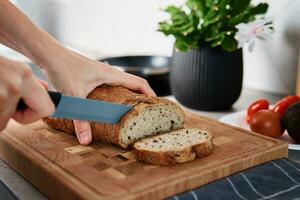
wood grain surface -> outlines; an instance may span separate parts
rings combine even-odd
[[[1,133],[0,140],[0,154],[1,158],[28,180],[47,196],[52,199],[162,199],[200,186],[262,163],[279,158],[287,157],[288,151],[288,145],[284,142],[252,133],[248,131],[226,125],[210,119],[187,114],[186,127],[206,128],[213,133],[214,150],[211,155],[188,163],[162,167],[149,165],[138,162],[131,151],[122,149],[114,146],[96,142],[88,146],[80,146],[75,137],[49,128],[42,120],[29,125],[21,125],[13,121],[10,122],[6,130]]]

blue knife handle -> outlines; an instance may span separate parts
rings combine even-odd
[[[55,106],[56,107],[57,107],[60,101],[62,95],[60,95],[62,94],[58,92],[48,91],[48,93],[51,99]],[[24,101],[23,99],[20,99],[18,103],[17,108],[18,111],[22,111],[24,110],[28,107]]]

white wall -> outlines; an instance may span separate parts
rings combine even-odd
[[[244,85],[251,88],[277,93],[286,94],[293,94],[295,91],[298,54],[300,46],[300,1],[296,0],[269,0],[270,8],[268,14],[273,18],[275,31],[269,41],[257,41],[254,51],[250,53],[245,47],[244,51]]]
[[[167,16],[160,9],[171,3],[176,5],[181,3],[185,0],[16,0],[23,11],[40,26],[65,44],[80,50],[95,58],[103,56],[142,54],[171,55],[173,46],[171,38],[166,38],[163,34],[156,31],[158,22]],[[274,17],[275,32],[271,40],[266,42],[258,41],[254,51],[251,53],[244,49],[244,85],[248,87],[278,93],[293,93],[295,89],[296,70],[298,51],[300,44],[300,0],[266,0],[270,4],[269,15]],[[256,3],[262,0],[255,0]]]
[[[19,7],[34,20],[39,25],[62,42],[69,46],[81,49],[87,49],[94,54],[114,56],[113,55],[148,54],[165,55],[171,55],[173,46],[172,38],[166,38],[163,34],[156,31],[158,27],[158,22],[168,16],[160,10],[170,3],[179,3],[183,0],[88,0],[18,0]]]

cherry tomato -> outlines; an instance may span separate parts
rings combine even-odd
[[[269,109],[269,102],[265,99],[261,99],[259,100],[258,100],[253,103],[248,107],[247,112],[247,122],[249,123],[250,120],[253,115],[260,110]]]
[[[252,131],[268,136],[276,138],[281,136],[283,134],[284,130],[284,129],[281,123],[281,118],[279,114],[271,110],[260,110],[251,117],[249,124]]]
[[[291,95],[289,96],[288,96],[284,98],[276,103],[272,110],[279,114],[281,117],[281,119],[284,115],[286,109],[292,104],[296,102],[300,101],[300,97],[298,96]]]

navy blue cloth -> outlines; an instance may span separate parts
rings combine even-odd
[[[17,196],[15,196],[15,195],[4,182],[2,182],[1,178],[0,180],[0,199],[3,200],[18,200]]]
[[[281,159],[266,163],[233,175],[215,182],[208,184],[197,189],[174,196],[169,200],[237,200],[261,200],[265,199],[282,200],[300,200],[300,164],[299,164],[288,159]],[[0,200],[4,199],[13,200],[18,199],[8,187],[0,180]]]
[[[292,199],[295,200],[300,200],[300,164],[299,164],[288,159],[281,159],[266,163],[250,169],[241,172],[215,182],[208,184],[197,189],[174,196],[169,200],[221,200],[261,200],[265,199],[288,200]]]

